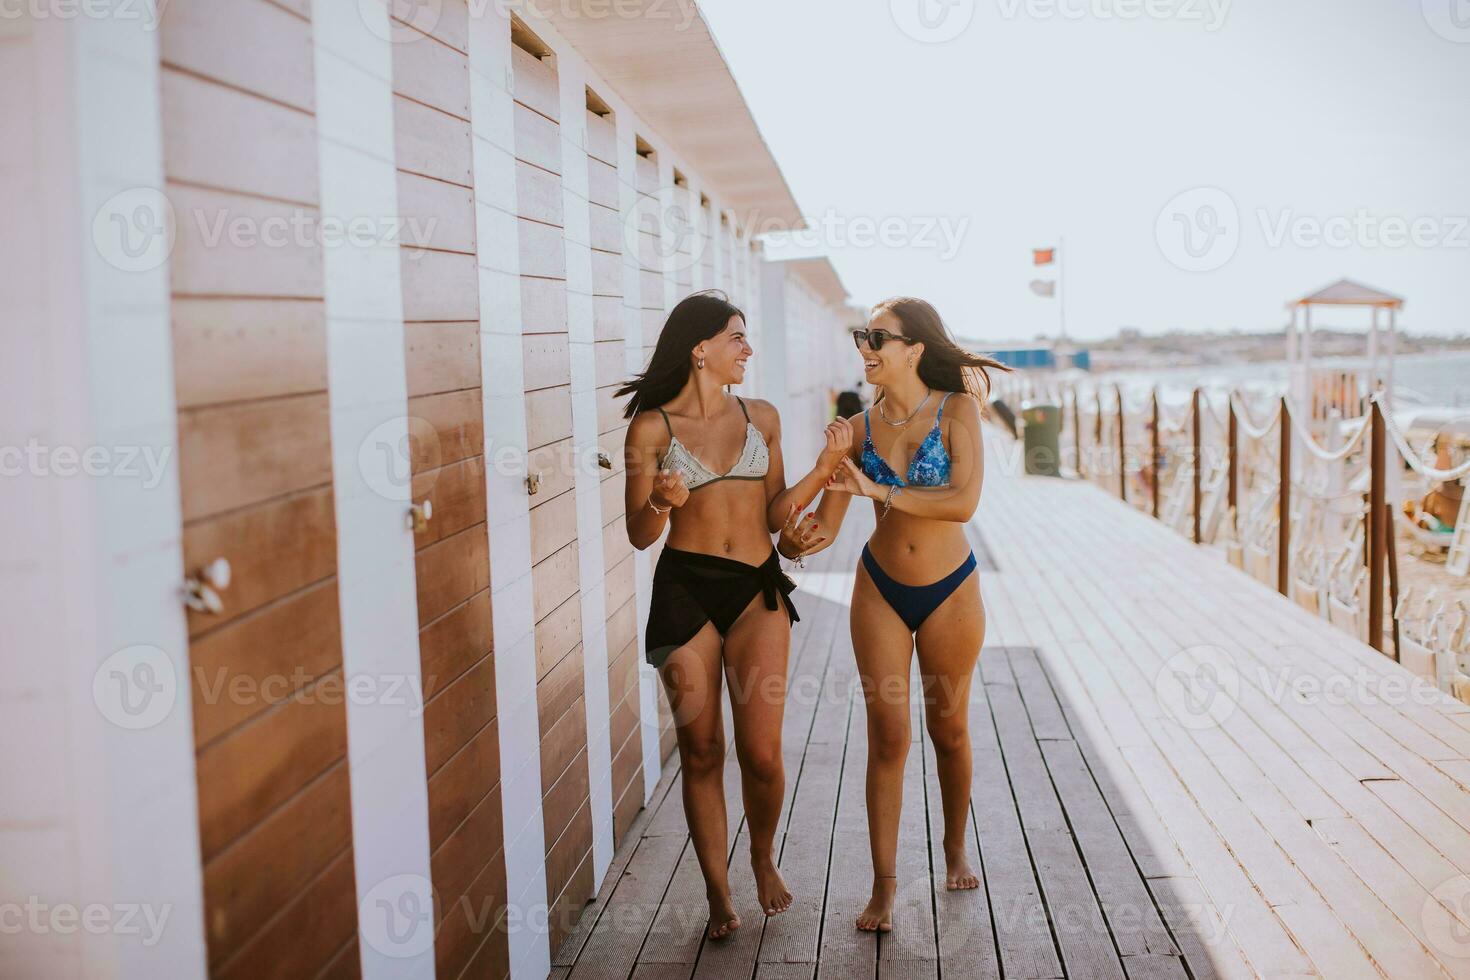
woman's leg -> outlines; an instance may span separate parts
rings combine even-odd
[[[729,685],[737,756],[740,764],[746,817],[750,832],[751,860],[761,908],[770,916],[785,911],[793,900],[777,868],[773,849],[784,793],[784,774],[781,739],[786,693],[791,624],[783,604],[775,610],[766,609],[763,596],[758,594],[725,636],[724,647],[726,678]]]
[[[965,840],[969,821],[972,765],[968,715],[970,689],[985,631],[985,612],[978,585],[978,573],[972,573],[921,625],[917,635],[918,658],[925,691],[925,722],[935,753],[945,820],[944,848],[947,866],[947,888],[965,889],[978,887],[979,879],[967,862]]]
[[[706,884],[709,909],[708,936],[719,939],[741,925],[731,902],[727,863],[727,821],[723,785],[725,750],[721,703],[721,658],[720,635],[708,622],[690,642],[674,650],[660,669],[674,719],[681,766],[682,798],[691,838]]]
[[[909,691],[909,674],[913,645],[912,634],[874,585],[865,568],[859,562],[850,613],[850,624],[857,667],[866,705],[868,748],[866,795],[874,880],[870,902],[857,918],[858,929],[890,931],[894,898],[897,889],[896,854],[903,790],[903,774],[911,737]]]

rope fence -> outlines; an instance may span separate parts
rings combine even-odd
[[[1396,507],[1390,503],[1390,446],[1407,467],[1431,484],[1470,477],[1470,459],[1443,469],[1412,447],[1381,389],[1361,400],[1362,417],[1334,419],[1343,442],[1332,449],[1322,443],[1309,424],[1326,421],[1300,408],[1289,395],[1279,397],[1263,420],[1237,389],[1208,391],[1196,386],[1186,404],[1164,405],[1156,387],[1141,401],[1117,384],[1054,389],[1064,425],[1070,425],[1077,472],[1184,532],[1186,518],[1192,518],[1191,538],[1199,544],[1225,518],[1235,547],[1250,547],[1276,551],[1276,586],[1283,595],[1292,595],[1293,549],[1301,549],[1304,572],[1325,562],[1324,545],[1298,543],[1318,537],[1324,520],[1358,522],[1356,562],[1367,581],[1367,642],[1384,652],[1384,562],[1392,561],[1388,579],[1397,587],[1397,556],[1391,553]],[[1145,461],[1135,467],[1151,499],[1129,501],[1129,449]],[[1169,459],[1177,461],[1168,478],[1168,506],[1161,511],[1163,471]],[[1364,457],[1364,464],[1353,468],[1346,461],[1357,453]],[[1250,493],[1250,507],[1242,504],[1242,489]],[[1212,438],[1208,445],[1203,431],[1207,420]],[[1304,528],[1292,528],[1293,519],[1306,522]],[[1295,448],[1304,451],[1293,467]],[[1393,656],[1399,655],[1396,628]],[[1356,498],[1361,507],[1343,504]]]

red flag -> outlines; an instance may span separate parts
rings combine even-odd
[[[1055,248],[1047,248],[1045,249],[1033,249],[1033,257],[1034,265],[1039,266],[1053,264]]]

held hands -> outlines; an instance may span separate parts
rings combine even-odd
[[[840,492],[869,497],[875,499],[882,499],[886,491],[863,473],[861,469],[848,457],[844,456],[835,472],[829,477],[824,489],[833,492]]]
[[[847,457],[853,443],[853,429],[849,420],[837,417],[824,429],[825,445],[819,454],[818,466],[829,471],[836,469],[842,460]]]
[[[672,469],[661,469],[654,481],[649,500],[656,509],[662,511],[681,506],[686,502],[689,496],[689,491],[685,484],[681,473]]]
[[[803,557],[825,541],[826,537],[817,535],[818,526],[813,512],[806,513],[799,522],[795,520],[798,508],[794,502],[788,509],[786,522],[782,527],[777,547],[779,552],[785,557],[792,559]]]

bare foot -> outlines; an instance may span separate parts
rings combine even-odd
[[[897,878],[890,876],[875,878],[869,903],[858,917],[856,923],[858,930],[888,932],[892,927],[892,910],[897,888]]]
[[[708,939],[723,939],[740,927],[740,921],[729,895],[709,895],[709,907],[710,911],[707,932]]]
[[[970,867],[962,846],[957,852],[951,852],[946,846],[946,887],[950,890],[976,889],[979,884],[979,878]]]
[[[792,905],[793,898],[777,868],[768,856],[760,858],[752,856],[752,867],[756,882],[759,902],[766,915],[771,916],[784,912]]]

